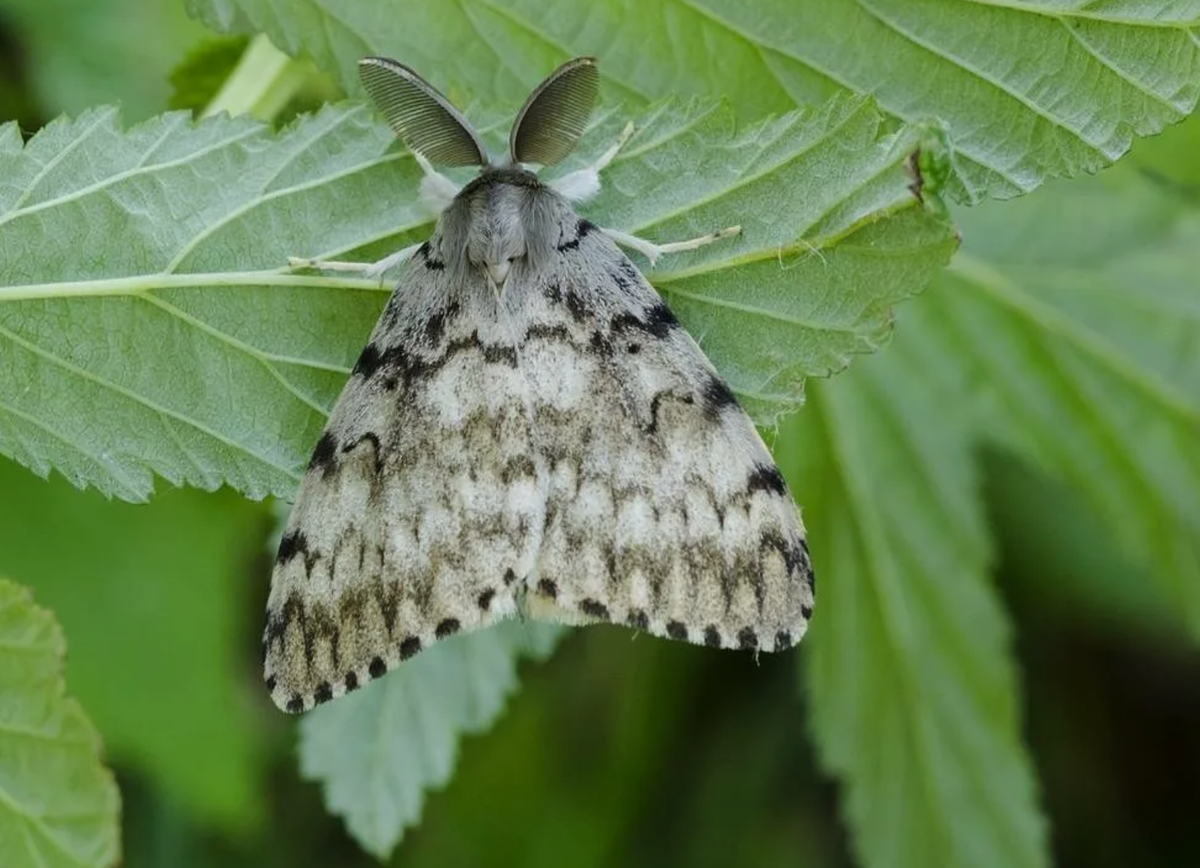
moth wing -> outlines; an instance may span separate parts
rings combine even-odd
[[[814,585],[803,524],[787,486],[754,427],[714,368],[638,270],[613,242],[585,221],[579,221],[573,238],[560,239],[555,265],[526,302],[529,320],[521,358],[533,394],[537,448],[543,452],[549,479],[544,536],[528,599],[531,615],[574,622],[607,621],[625,624],[658,635],[718,647],[776,651],[792,647],[803,635],[814,604]]]
[[[531,445],[527,381],[517,369],[512,331],[497,313],[495,296],[484,287],[452,286],[427,246],[411,261],[332,412],[302,482],[282,540],[272,578],[264,640],[264,676],[275,704],[286,711],[301,712],[364,684],[438,640],[457,632],[481,628],[515,612],[515,588],[533,567],[545,508]]]

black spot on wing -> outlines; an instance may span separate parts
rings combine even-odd
[[[709,625],[704,632],[704,643],[706,646],[718,648],[721,646],[721,638],[718,629],[713,625]]]
[[[487,589],[480,594],[477,601],[479,608],[484,611],[488,611],[496,592],[491,589]]]
[[[277,554],[276,563],[280,565],[286,564],[298,555],[303,556],[307,564],[311,557],[306,537],[298,528],[283,535]]]
[[[555,281],[546,285],[543,292],[545,299],[555,305],[565,306],[572,319],[577,322],[587,322],[593,317],[593,310],[582,295],[573,289],[563,290],[560,284]]]
[[[353,671],[348,671],[344,677],[344,685],[347,692],[355,691],[360,686],[357,673]]]
[[[678,640],[687,640],[687,628],[683,623],[673,619],[666,624],[666,630],[669,637]]]
[[[333,697],[331,685],[326,681],[317,686],[314,695],[314,700],[316,704],[321,704],[330,701]]]
[[[591,333],[589,340],[589,348],[591,352],[603,357],[611,357],[613,351],[613,347],[612,343],[606,335],[600,330],[596,330]]]
[[[337,442],[336,438],[331,431],[327,430],[322,435],[315,448],[308,465],[309,470],[320,470],[326,477],[334,469],[336,464]]]
[[[304,709],[304,703],[303,698],[298,694],[294,694],[288,701],[286,705],[287,712],[295,714],[301,713]]]
[[[527,329],[525,335],[525,341],[538,340],[550,342],[573,343],[573,335],[569,327],[560,323],[552,324],[538,323]]]
[[[738,648],[745,650],[752,650],[758,648],[758,639],[755,632],[752,628],[746,627],[738,632]]]
[[[422,260],[426,268],[430,270],[437,271],[443,270],[445,266],[443,261],[435,257],[429,242],[427,241],[420,246],[415,255]]]
[[[641,630],[649,630],[649,619],[645,611],[639,609],[635,609],[630,611],[627,618],[627,624],[631,627]]]
[[[593,599],[585,599],[580,604],[580,608],[583,613],[590,617],[607,620],[609,617],[609,611],[605,605]]]
[[[757,464],[749,477],[747,485],[747,493],[752,494],[757,491],[767,491],[779,495],[784,495],[786,491],[786,483],[781,473],[776,466],[763,464]]]
[[[560,240],[556,248],[559,253],[578,249],[581,239],[591,232],[598,228],[589,221],[580,219],[576,226],[576,233],[574,237],[566,240]]]
[[[378,678],[386,673],[386,665],[380,656],[375,656],[370,662],[368,669],[369,674],[373,679]]]
[[[541,579],[538,584],[538,591],[543,595],[552,599],[556,599],[558,591],[556,583],[548,579]]]
[[[461,625],[458,619],[450,618],[442,621],[438,624],[435,630],[435,634],[438,639],[443,639],[453,635],[460,631]]]
[[[725,407],[736,406],[736,399],[729,387],[721,378],[714,373],[709,378],[702,388],[701,395],[705,411],[711,418],[716,418]]]
[[[780,651],[789,649],[795,644],[790,633],[784,630],[777,631],[775,639],[775,650]]]
[[[679,327],[678,321],[667,305],[661,300],[648,309],[638,312],[626,310],[614,317],[610,324],[610,333],[621,335],[635,331],[639,331],[659,339],[665,338],[675,329]]]
[[[424,335],[426,343],[431,347],[435,347],[440,341],[444,333],[447,321],[455,318],[460,310],[458,303],[452,301],[445,308],[432,313],[426,321],[424,328]]]
[[[422,650],[422,645],[421,640],[415,636],[409,636],[400,643],[400,659],[405,660],[410,658]],[[443,625],[439,625],[439,629],[447,623],[443,621]]]
[[[361,376],[366,379],[371,378],[379,368],[382,359],[382,355],[378,347],[370,343],[365,346],[354,367],[352,374]]]
[[[503,364],[513,369],[517,368],[517,353],[515,347],[508,345],[479,344],[485,361],[490,364]]]

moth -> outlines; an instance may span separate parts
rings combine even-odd
[[[814,585],[804,528],[787,484],[730,389],[620,245],[649,258],[712,243],[738,229],[661,246],[581,219],[573,207],[600,190],[599,173],[617,154],[632,127],[594,164],[546,183],[527,165],[555,166],[572,152],[585,130],[599,87],[594,58],[576,58],[558,68],[530,94],[512,127],[507,156],[495,161],[467,120],[421,76],[393,60],[368,56],[359,65],[361,80],[377,107],[423,168],[422,198],[441,213],[431,238],[373,265],[300,260],[299,265],[380,273],[403,264],[403,274],[334,408],[311,457],[280,543],[272,579],[263,641],[265,682],[276,705],[289,712],[302,712],[363,685],[440,640],[517,614],[572,623],[613,622],[655,635],[715,647],[771,652],[789,649],[802,637],[813,609]],[[434,167],[479,167],[479,175],[460,188]]]

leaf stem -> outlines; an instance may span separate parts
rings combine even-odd
[[[250,42],[237,65],[220,90],[201,114],[205,117],[224,111],[232,116],[247,113],[265,122],[273,119],[296,93],[306,78],[307,71],[304,65],[282,53],[263,35],[258,35]]]
[[[0,287],[0,303],[43,299],[139,295],[162,289],[197,287],[216,287],[281,286],[321,288],[335,286],[339,288],[389,292],[393,287],[381,285],[378,280],[292,274],[278,270],[263,270],[188,274],[153,274],[93,280],[57,282]]]

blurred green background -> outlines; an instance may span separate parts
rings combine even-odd
[[[230,494],[163,490],[147,507],[110,502],[54,479],[47,482],[0,458],[0,572],[27,584],[62,623],[69,645],[67,682],[100,730],[124,797],[124,864],[129,867],[374,865],[325,810],[317,786],[300,780],[295,755],[295,721],[275,712],[259,682],[259,631],[269,572],[270,509]],[[573,631],[546,665],[523,665],[523,687],[492,732],[465,740],[453,782],[427,800],[423,818],[391,859],[395,865],[558,865],[841,866],[852,864],[839,814],[839,788],[815,766],[796,658],[764,656],[751,668],[742,657],[655,640],[612,627]],[[1037,766],[1057,864],[1064,866],[1191,865],[1200,863],[1200,844],[1193,827],[1200,789],[1200,658],[1144,575],[1117,552],[1100,522],[1075,494],[1010,456],[983,454],[986,502],[997,546],[995,581],[1013,617],[1016,653],[1024,681],[1025,735]],[[186,86],[198,92],[174,94],[169,77],[183,57],[236,56],[240,43],[216,41],[168,0],[0,0],[0,120],[17,119],[27,135],[59,113],[119,100],[130,123],[175,105],[199,105],[205,88],[191,75]],[[1200,165],[1194,153],[1171,157],[1172,130],[1146,147],[1179,167]],[[795,465],[786,425],[776,444],[782,466]]]

